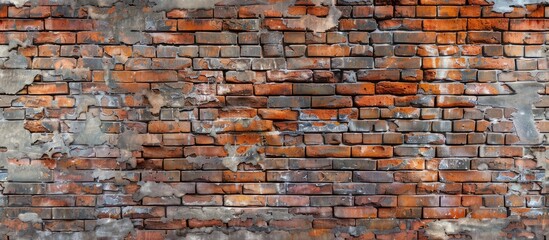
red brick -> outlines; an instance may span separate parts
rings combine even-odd
[[[449,219],[464,218],[466,214],[466,209],[464,208],[444,208],[440,207],[438,208],[424,208],[423,211],[423,217],[429,219],[433,218],[438,219]]]
[[[457,69],[466,68],[466,59],[464,58],[451,58],[446,57],[442,58],[423,58],[423,64],[422,68],[427,69],[452,69],[456,68]]]
[[[298,118],[298,112],[290,110],[267,109],[266,109],[259,109],[258,113],[263,119],[276,120],[297,120]]]
[[[471,212],[471,217],[474,218],[479,219],[483,219],[492,218],[490,219],[497,218],[508,218],[507,211],[505,208],[479,208],[477,209],[473,209]]]
[[[287,185],[287,193],[290,194],[312,194],[316,195],[321,194],[332,194],[332,187],[330,184],[320,183],[312,184],[314,183],[292,183]]]
[[[336,92],[337,94],[346,95],[369,95],[374,94],[375,90],[375,85],[372,83],[349,83],[347,84],[337,84],[336,87]]]
[[[470,96],[437,96],[437,106],[440,107],[471,107],[475,106],[476,102],[476,97]]]
[[[58,94],[67,94],[69,93],[69,89],[67,83],[44,83],[42,84],[34,84],[29,86],[28,89],[28,94],[34,94],[32,95],[39,94],[47,94],[51,95]]]
[[[205,19],[182,19],[177,22],[179,32],[180,31],[221,31],[222,29],[222,21],[217,19],[213,20]]]
[[[307,146],[306,149],[306,155],[309,157],[350,157],[351,155],[351,147],[347,146]]]
[[[401,171],[395,173],[394,178],[396,182],[433,182],[438,180],[438,176],[436,171]]]
[[[353,17],[361,18],[362,17],[373,17],[374,12],[374,8],[371,6],[353,6]]]
[[[296,196],[278,195],[274,195],[272,196],[268,196],[267,199],[267,206],[283,207],[304,206],[308,206],[309,204],[309,197],[307,196]]]
[[[404,195],[400,195],[402,196],[398,196],[398,206],[410,207],[425,206],[425,207],[432,206],[436,207],[439,206],[439,196],[432,196],[428,195],[426,196]]]
[[[113,38],[108,34],[103,32],[92,31],[88,31],[86,32],[78,32],[76,36],[76,39],[77,43],[82,44],[109,44],[116,43],[116,40]]]
[[[378,212],[379,218],[397,218],[402,219],[421,218],[422,216],[422,209],[418,207],[401,207],[397,208],[379,208]]]
[[[265,96],[266,95],[292,95],[292,84],[282,83],[279,83],[275,84],[258,84],[254,85],[254,89],[255,95]]]
[[[377,211],[375,208],[371,207],[334,207],[334,216],[340,218],[375,218],[377,215]]]
[[[190,122],[185,122],[165,121],[150,121],[148,125],[149,132],[154,133],[175,133],[186,132],[190,132],[191,125]]]
[[[466,30],[467,26],[467,20],[465,19],[425,19],[427,20],[423,20],[423,30],[430,31],[461,31]]]
[[[153,33],[149,34],[152,36],[153,43],[158,44],[193,44],[194,42],[194,35],[190,33]]]
[[[481,31],[487,30],[500,31],[508,30],[509,26],[509,19],[501,18],[492,18],[488,19],[468,19],[468,30]]]
[[[437,16],[437,7],[435,6],[416,6],[416,16],[419,17],[426,17],[433,18]]]
[[[511,70],[515,70],[515,61],[514,59],[506,58],[501,58],[497,59],[493,58],[470,58],[469,61],[469,67],[471,68],[482,69],[492,69]]]
[[[393,155],[393,148],[388,146],[353,146],[352,149],[352,156],[355,157],[360,157],[379,158],[383,158],[392,157]]]
[[[223,147],[219,146],[192,146],[190,147],[186,147],[184,148],[184,152],[186,157],[200,157],[198,156],[207,157],[223,157],[227,156],[227,152]]]
[[[339,108],[352,107],[353,103],[352,102],[352,97],[348,96],[324,96],[320,97],[312,97],[311,106],[314,108]]]
[[[392,106],[394,103],[394,96],[386,95],[377,95],[375,96],[357,96],[354,98],[354,102],[356,106],[362,107],[369,106]]]
[[[510,21],[510,30],[521,31],[547,31],[548,28],[549,30],[549,20],[545,19],[513,19],[511,20]]]
[[[42,20],[19,19],[18,19],[4,19],[0,21],[0,30],[5,31],[13,30],[22,31],[27,31],[44,30],[44,24]]]
[[[75,206],[75,198],[70,196],[32,196],[32,205],[35,206],[57,207],[73,206]]]
[[[230,196],[225,196],[225,206],[267,206],[267,198],[266,196],[256,195],[228,195]]]
[[[420,4],[423,5],[465,5],[467,1],[463,0],[420,0]]]
[[[441,181],[448,182],[489,182],[491,179],[491,172],[479,171],[442,171],[438,174],[440,174]]]
[[[417,93],[417,84],[415,83],[390,82],[389,82],[380,82],[376,84],[376,93],[379,94],[383,94],[402,95],[412,95]]]
[[[143,150],[143,157],[148,158],[155,158],[174,157],[182,157],[183,155],[183,148],[179,147],[144,147]]]
[[[170,82],[177,81],[178,77],[176,71],[140,71],[139,73],[135,75],[135,78],[136,82]]]
[[[8,237],[29,235],[28,227],[52,232],[52,236],[72,232],[94,231],[97,218],[131,219],[135,229],[130,239],[160,239],[179,234],[174,231],[194,228],[192,234],[201,235],[204,227],[225,231],[229,228],[256,229],[271,228],[274,238],[410,239],[430,237],[430,221],[457,218],[493,219],[519,215],[522,220],[506,227],[499,237],[538,237],[547,189],[540,181],[538,161],[545,147],[522,144],[512,119],[517,113],[513,107],[479,106],[478,99],[511,94],[515,91],[502,82],[546,80],[547,61],[542,50],[546,40],[548,7],[532,4],[505,14],[494,11],[493,3],[483,0],[378,0],[369,5],[357,0],[337,0],[337,9],[308,0],[300,0],[282,10],[280,3],[234,6],[220,3],[210,9],[177,9],[165,12],[167,19],[148,19],[143,29],[112,29],[113,19],[100,19],[102,15],[131,15],[136,11],[151,14],[164,6],[135,7],[123,5],[72,9],[56,0],[42,0],[33,4],[0,6],[0,40],[5,68],[3,74],[14,78],[31,68],[42,73],[17,86],[17,94],[0,96],[5,135],[19,123],[32,139],[32,146],[0,146],[12,154],[8,158],[0,203],[5,218],[0,221]],[[543,134],[549,131],[549,121],[538,117],[549,104],[549,86],[539,88],[540,101],[533,103],[536,128]],[[71,145],[70,140],[91,128],[107,141],[100,146]],[[136,200],[144,185],[156,182],[159,194]],[[23,222],[17,217],[26,212],[36,212],[43,223]],[[100,118],[100,126],[84,125],[90,117]],[[461,233],[440,238],[467,238],[471,234]],[[216,213],[228,211],[236,217],[222,218]],[[326,20],[338,14],[335,26]],[[326,26],[326,31],[312,32]]]
[[[75,31],[92,30],[94,29],[93,24],[94,24],[93,20],[89,19],[46,19],[44,23],[46,28],[44,29],[49,30]]]
[[[291,146],[283,147],[270,147],[270,146],[265,148],[265,153],[267,156],[276,157],[304,157],[305,155],[305,148],[303,147],[295,147]]]
[[[350,54],[350,48],[349,46],[341,45],[308,45],[307,48],[307,55],[311,57],[336,57],[349,56]]]
[[[515,44],[542,44],[544,40],[543,34],[542,33],[532,32],[504,32],[503,35],[503,41],[504,43]]]
[[[420,84],[419,85],[419,91],[425,94],[446,95],[444,94],[460,95],[464,93],[465,88],[464,84],[458,83],[422,83]]]

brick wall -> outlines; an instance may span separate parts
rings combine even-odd
[[[493,239],[512,238],[545,239],[549,236],[548,159],[546,140],[549,135],[549,79],[547,47],[549,24],[549,6],[496,1],[496,5],[480,0],[406,0],[395,1],[335,0],[223,1],[219,0],[135,1],[1,0],[0,11],[0,235],[4,239],[210,239],[445,239],[454,238]]]

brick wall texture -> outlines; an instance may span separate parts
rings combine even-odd
[[[1,0],[0,5],[0,239],[424,239],[549,239],[549,159],[549,67],[548,62],[549,4],[526,1],[442,0],[195,0]]]

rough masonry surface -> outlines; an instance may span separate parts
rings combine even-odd
[[[549,239],[549,64],[549,7],[544,0],[93,0],[0,0],[0,239]]]

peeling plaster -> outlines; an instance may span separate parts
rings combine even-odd
[[[125,239],[131,232],[132,234],[135,232],[133,224],[131,220],[127,218],[119,219],[104,218],[96,220],[95,237],[98,238],[106,238],[116,240],[121,239],[119,240]]]
[[[492,12],[506,13],[511,12],[515,9],[512,7],[523,7],[523,9],[526,5],[539,4],[545,4],[549,3],[549,1],[547,0],[487,0],[495,5],[492,6]]]
[[[481,220],[470,218],[462,218],[457,220],[439,220],[428,223],[425,229],[426,235],[432,239],[441,239],[445,240],[449,239],[453,239],[452,235],[460,234],[469,236],[473,239],[500,239],[504,236],[500,235],[502,231],[509,223],[509,219],[499,219]]]
[[[102,181],[111,179],[115,179],[116,182],[122,182],[125,180],[131,180],[129,179],[128,179],[127,172],[111,170],[103,170],[97,169],[92,173],[92,177],[97,179],[97,181]]]
[[[18,219],[22,221],[22,222],[37,223],[42,223],[43,221],[39,216],[37,213],[29,212],[25,213],[22,213],[18,215]]]
[[[28,1],[29,3],[29,0],[0,0],[0,4],[13,4],[17,7],[20,8],[24,6]]]
[[[131,152],[141,150],[144,142],[143,137],[139,135],[137,131],[133,129],[128,129],[118,135],[118,141],[117,146],[120,150],[120,157],[116,160],[119,162],[128,162],[133,167],[137,166],[136,159]]]
[[[175,188],[171,185],[162,182],[158,183],[149,181],[147,182],[142,182],[138,183],[140,186],[139,190],[133,196],[134,201],[138,201],[146,197],[172,197],[170,196],[182,197],[185,193],[185,192]]]
[[[312,215],[297,215],[289,213],[287,208],[259,208],[251,209],[241,208],[219,207],[177,207],[168,212],[168,218],[177,219],[188,219],[209,220],[218,219],[226,223],[232,219],[239,219],[244,220],[249,219],[269,221],[270,220],[287,220],[299,218],[304,219],[312,219]]]
[[[73,141],[69,134],[60,134],[57,132],[54,133],[50,141],[42,142],[34,142],[30,132],[24,128],[24,121],[0,121],[0,135],[3,136],[0,140],[0,147],[5,148],[6,152],[0,152],[0,167],[6,165],[6,160],[9,158],[22,158],[27,157],[33,159],[41,158],[45,154],[50,157],[55,153],[69,154],[69,150],[68,145]]]
[[[215,96],[215,92],[209,92],[205,90],[194,87],[189,93],[184,93],[183,86],[176,86],[165,84],[159,86],[158,92],[152,91],[143,91],[141,94],[147,97],[148,100],[152,107],[150,110],[152,114],[157,114],[160,112],[161,108],[166,106],[171,107],[178,107],[188,109],[194,109],[194,107],[211,102],[217,102],[218,100]]]
[[[542,178],[543,189],[544,188],[549,188],[549,148],[545,147],[533,147],[528,149],[529,155],[535,160],[537,164],[537,168],[543,169],[544,171]]]
[[[82,113],[87,112],[89,108],[89,106],[96,106],[98,105],[98,101],[95,96],[89,95],[74,95],[73,97],[74,97],[76,102],[75,104],[77,107],[76,113],[76,117],[77,117]]]
[[[329,9],[329,13],[325,18],[321,18],[313,15],[305,15],[300,18],[298,22],[288,22],[288,27],[293,28],[299,27],[303,27],[316,33],[319,32],[325,32],[328,30],[337,26],[342,15],[342,12],[336,6],[336,0],[332,0]],[[318,6],[327,1],[323,0],[314,0],[315,4]]]
[[[5,138],[0,140],[0,146],[7,148],[7,152],[0,153],[0,165],[4,165],[1,158],[29,156],[36,157],[46,154],[50,156],[58,152],[66,153],[70,150],[68,146],[73,141],[69,134],[54,133],[51,141],[36,145],[31,141],[30,132],[24,129],[22,122],[0,122],[0,134]],[[518,85],[523,83],[510,84],[514,91],[514,95],[491,97],[479,97],[479,104],[502,107],[517,107],[518,112],[513,115],[515,127],[521,140],[526,143],[539,143],[540,135],[533,122],[532,104],[539,100],[538,85]],[[493,219],[489,221],[469,219],[441,220],[429,223],[428,236],[449,240],[448,234],[467,234],[474,239],[483,238],[491,239],[497,238],[502,228],[508,224],[508,220]],[[286,220],[294,218],[306,218],[310,216],[298,216],[281,211],[246,213],[242,210],[229,208],[192,208],[188,211],[176,211],[173,217],[181,219],[222,219],[225,223],[236,217],[241,219]],[[152,106],[151,112],[159,115],[161,107],[190,107],[216,101],[215,94],[203,94],[196,91],[184,95],[180,89],[165,84],[158,93],[149,91],[144,93]],[[115,28],[103,30],[112,34],[114,39],[120,40],[119,32],[128,33],[132,31],[145,31],[143,22],[155,21],[156,17],[149,15],[133,15],[137,10],[133,8],[121,12],[107,13],[101,9],[90,6],[87,11],[91,18],[105,20]],[[314,32],[323,32],[336,26],[342,13],[335,5],[335,1],[312,0],[317,5],[330,5],[329,16],[324,18],[308,15],[303,16],[289,27],[303,27]],[[0,70],[0,93],[14,94],[33,82],[35,77],[43,72],[36,70]],[[123,239],[135,230],[130,219],[99,219],[92,237],[102,237],[116,239]],[[230,156],[222,160],[223,165],[235,172],[240,163],[249,163],[256,164],[265,157],[257,151],[261,146],[254,145],[244,153],[238,154],[238,146],[224,145]],[[101,120],[89,113],[84,131],[78,134],[73,143],[91,146],[101,145],[107,142],[106,134],[100,132]],[[174,8],[187,9],[213,8],[217,4],[239,4],[235,1],[207,0],[202,1],[190,0],[165,1],[160,0],[150,0],[155,4],[153,11],[166,11]],[[127,130],[118,136],[118,147],[121,151],[120,162],[134,161],[131,152],[140,150],[143,142],[136,130]],[[176,196],[180,198],[183,194],[166,183],[145,182],[133,198],[139,200],[145,197]],[[241,230],[234,233],[227,233],[219,231],[212,231],[208,233],[189,233],[185,235],[192,238],[241,239],[269,239],[267,233]],[[547,3],[547,0],[497,0],[492,11],[501,12],[509,12],[513,10],[512,6],[523,6],[527,4]],[[18,181],[35,180],[36,178],[25,179],[28,174],[45,172],[49,169],[42,166],[10,166],[8,168],[8,180],[14,180],[13,171],[23,172],[22,179],[14,179]],[[77,114],[88,112],[88,107],[99,103],[95,97],[87,95],[83,96],[75,96],[77,103]],[[85,78],[82,73],[90,70],[60,69],[48,75],[77,80]],[[126,177],[123,172],[95,170],[93,176],[100,181],[114,178],[120,181]],[[41,223],[42,221],[36,213],[25,213],[18,216],[19,220],[30,223]],[[93,1],[73,1],[79,5],[90,4],[105,7],[114,5],[118,0]],[[543,167],[547,170],[547,152],[535,155],[538,160],[538,167]],[[104,63],[105,79],[110,88],[118,88],[115,82],[111,82],[109,66]],[[0,3],[11,3],[20,8],[29,0],[0,0]],[[23,65],[23,59],[16,55],[11,55],[10,60],[14,67]],[[124,63],[128,56],[113,53],[113,57],[117,62]],[[273,236],[295,236],[288,232],[272,231]],[[355,228],[348,230],[356,235],[365,231],[364,229]],[[247,4],[262,4],[266,1],[247,1]],[[51,232],[42,232],[43,236],[51,236]],[[21,41],[21,46],[30,44]],[[305,235],[298,239],[308,239]],[[328,125],[329,130],[335,128]]]
[[[91,147],[104,144],[107,140],[106,134],[102,132],[100,127],[101,125],[101,121],[98,116],[94,116],[90,113],[87,113],[87,116],[85,126],[82,132],[79,132],[74,140],[74,144],[83,145],[87,145]]]
[[[88,74],[90,70],[89,68],[71,68],[69,69],[65,68],[61,68],[63,69],[58,69],[47,71],[43,71],[42,73],[44,77],[44,79],[53,79],[57,77],[61,78],[63,80],[81,81],[85,81],[88,80]]]
[[[215,228],[201,228],[199,229],[188,229],[180,231],[171,231],[166,237],[166,239],[173,240],[179,239],[206,240],[214,239],[217,240],[247,239],[262,240],[285,239],[313,240],[329,240],[334,239],[334,235],[330,232],[326,232],[322,234],[316,234],[312,235],[307,231],[287,231],[264,229],[258,229],[252,230],[248,229],[244,230],[244,229],[228,231]]]
[[[149,1],[156,4],[153,8],[153,10],[158,11],[164,11],[174,9],[209,9],[214,8],[216,4],[221,2],[224,0],[173,0],[169,1],[161,0],[151,0]]]
[[[15,165],[11,164],[7,166],[8,172],[7,181],[24,182],[45,182],[53,180],[53,176],[51,170],[41,165]]]
[[[21,90],[27,85],[33,84],[35,77],[42,72],[39,70],[27,70],[5,69],[0,69],[0,93],[11,94],[15,94]]]
[[[228,157],[223,158],[222,163],[223,165],[235,173],[238,169],[238,165],[241,163],[250,163],[256,165],[261,161],[265,159],[265,155],[258,152],[260,146],[256,145],[252,145],[245,153],[239,154],[237,151],[239,147],[235,145],[226,144],[224,147],[228,153]]]
[[[494,96],[478,96],[478,105],[490,106],[495,107],[515,108],[517,111],[512,115],[515,128],[520,140],[520,143],[527,144],[539,144],[542,140],[542,136],[536,127],[532,108],[534,103],[538,102],[541,99],[538,91],[544,87],[541,83],[526,82],[524,83],[507,83],[513,92],[514,94]]]

